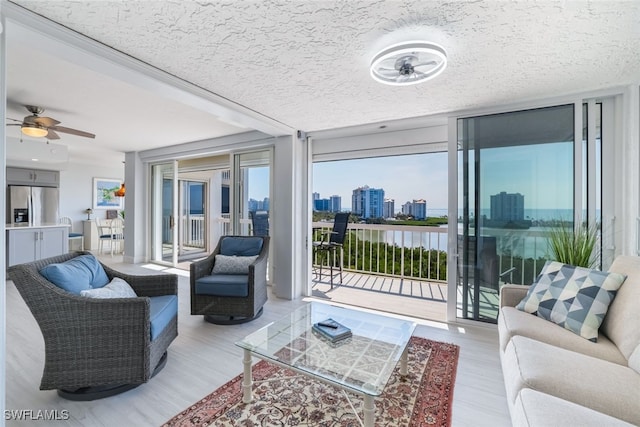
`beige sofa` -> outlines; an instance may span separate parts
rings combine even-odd
[[[528,286],[506,285],[501,289],[498,325],[500,341],[500,354],[510,413],[514,426],[619,426],[640,425],[640,256],[619,256],[608,271],[626,274],[627,278],[613,300],[600,328],[597,343],[589,341],[553,323],[515,308],[517,304],[526,294]]]

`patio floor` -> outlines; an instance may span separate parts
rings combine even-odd
[[[328,275],[323,274],[321,281],[316,275],[313,280],[312,293],[313,297],[340,303],[425,319],[439,321],[446,321],[446,304],[447,284],[358,273],[344,271],[342,284],[338,284],[340,278],[335,275],[333,290],[330,284]]]

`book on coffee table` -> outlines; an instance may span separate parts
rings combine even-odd
[[[352,336],[352,332],[349,328],[330,318],[313,324],[312,329],[324,337],[332,342],[339,341],[348,338]]]

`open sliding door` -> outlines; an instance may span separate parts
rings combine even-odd
[[[178,261],[178,229],[177,225],[178,211],[178,179],[177,175],[178,161],[152,165],[151,171],[152,189],[152,210],[151,235],[152,261],[175,266]]]
[[[456,261],[450,264],[449,272],[455,277],[457,318],[496,323],[498,314],[500,287],[506,283],[529,285],[534,281],[547,260],[552,259],[548,242],[549,231],[556,227],[574,228],[577,224],[596,226],[602,231],[598,242],[606,243],[597,249],[598,265],[606,270],[611,257],[607,252],[612,252],[612,225],[602,222],[611,216],[602,204],[603,175],[602,170],[611,147],[604,148],[602,141],[602,104],[594,101],[459,119],[456,124],[456,150],[450,151],[450,155],[457,155],[458,184],[456,237],[450,236],[450,253],[457,254]]]
[[[233,211],[232,226],[235,235],[253,235],[254,231],[252,226],[251,217],[251,212],[259,212],[270,217],[271,160],[272,156],[272,149],[234,154],[233,183]]]

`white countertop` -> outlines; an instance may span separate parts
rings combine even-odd
[[[39,225],[35,225],[26,223],[17,223],[13,224],[5,224],[5,229],[8,230],[27,229],[54,228],[65,227],[71,227],[67,224],[47,223],[43,223]]]

